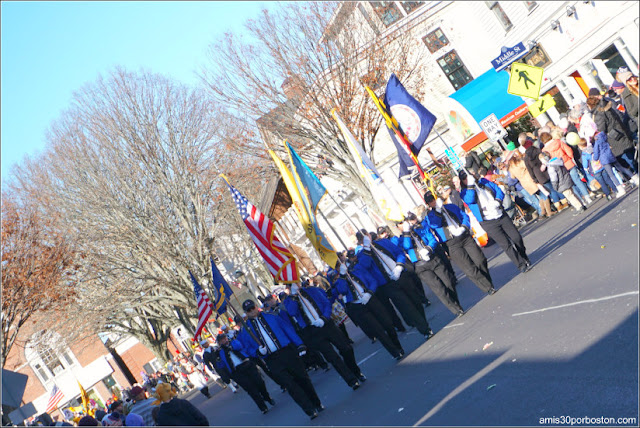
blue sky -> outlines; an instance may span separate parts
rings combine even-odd
[[[11,166],[20,162],[25,154],[34,155],[42,151],[45,146],[45,134],[50,125],[70,104],[73,92],[80,89],[84,84],[95,81],[99,74],[106,75],[118,65],[133,71],[143,69],[164,74],[187,84],[197,84],[196,69],[206,62],[206,51],[209,43],[226,31],[243,31],[244,22],[259,15],[261,9],[275,5],[263,2],[1,2],[1,160],[2,182],[8,177]]]

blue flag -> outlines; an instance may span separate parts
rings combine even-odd
[[[214,292],[216,293],[214,306],[214,310],[220,315],[224,314],[227,310],[227,303],[233,293],[233,291],[215,265],[211,257],[212,276],[212,280]]]
[[[413,97],[406,90],[395,75],[391,74],[386,88],[384,100],[387,111],[398,123],[400,129],[407,137],[411,144],[410,148],[414,155],[417,157],[436,121],[436,117]],[[410,174],[409,167],[413,166],[414,164],[403,142],[398,140],[394,132],[389,128],[390,135],[398,152],[400,169],[399,173],[399,177],[403,177]]]

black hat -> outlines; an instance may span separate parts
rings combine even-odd
[[[387,233],[386,227],[384,226],[379,226],[377,229],[377,235],[380,235],[384,233]]]
[[[222,333],[221,333],[216,336],[216,341],[219,342],[220,342],[220,341],[223,337],[227,337],[226,334]]]
[[[244,301],[242,305],[243,310],[246,312],[255,308],[256,307],[256,303],[252,300],[250,299],[248,299]]]
[[[467,178],[467,173],[462,169],[458,172],[458,176],[461,181]]]
[[[363,238],[364,236],[362,232],[358,231],[355,236],[358,243],[359,243],[363,242]]]
[[[347,252],[347,256],[348,258],[352,258],[356,256],[355,250],[353,249],[349,249]]]
[[[417,220],[417,215],[412,212],[407,212],[406,216],[406,220]]]
[[[424,200],[426,204],[428,204],[436,199],[434,195],[429,191],[426,191],[424,195]]]

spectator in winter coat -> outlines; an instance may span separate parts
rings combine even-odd
[[[544,215],[551,218],[552,214],[550,204],[550,200],[540,190],[537,183],[535,182],[527,169],[525,164],[521,156],[513,156],[508,163],[508,170],[512,177],[516,178],[531,197],[538,199],[538,213],[540,216]]]
[[[548,152],[543,151],[539,156],[544,168],[548,171],[553,187],[559,192],[561,192],[571,204],[577,212],[578,214],[584,212],[585,208],[580,201],[575,195],[572,190],[573,185],[570,175],[566,169],[562,160],[558,158],[551,158]]]
[[[559,212],[568,207],[568,202],[561,193],[557,192],[553,187],[547,171],[542,169],[542,164],[538,156],[542,151],[528,141],[522,146],[525,147],[524,160],[525,165],[534,182],[542,185],[550,193],[550,197],[557,211]],[[545,143],[553,139],[549,133],[542,133],[539,138]]]
[[[477,153],[472,150],[465,154],[465,167],[476,176],[478,175],[478,171],[483,165],[483,164]]]
[[[593,201],[585,184],[581,180],[579,169],[576,168],[576,164],[573,158],[573,151],[567,144],[562,141],[563,134],[561,130],[555,129],[551,133],[553,139],[546,143],[542,151],[549,153],[551,159],[553,158],[557,158],[563,161],[563,165],[569,173],[574,185],[573,191],[577,195],[579,195],[586,204],[591,204]]]
[[[635,177],[635,183],[637,186],[637,175],[632,176],[631,172],[619,163],[617,158],[614,155],[605,133],[601,132],[596,135],[593,147],[593,160],[600,162],[614,184],[617,188],[618,192],[616,196],[619,197],[625,194],[624,186],[618,180],[614,174],[613,167],[617,169],[619,173],[632,178],[632,182]]]
[[[157,399],[153,404],[160,405],[157,417],[157,425],[162,426],[209,426],[209,422],[205,415],[197,408],[187,400],[176,398],[177,394],[167,383],[157,385],[155,395]]]
[[[596,97],[590,96],[586,102],[589,107],[599,132],[605,132],[612,152],[617,159],[635,174],[637,173],[637,166],[634,159],[634,147],[632,142],[633,138],[629,129],[624,124],[617,113],[612,108],[612,103],[604,100],[600,100]]]
[[[638,104],[639,100],[638,83],[638,77],[631,75],[626,81],[626,88],[622,95],[623,102],[628,113],[631,118],[636,121],[636,126],[638,119]]]
[[[603,167],[600,161],[593,160],[593,146],[589,144],[583,137],[578,144],[578,146],[582,153],[582,162],[586,167],[588,172],[593,175],[595,180],[600,184],[601,189],[606,196],[607,200],[611,200],[612,198],[611,192],[617,191],[617,188]]]

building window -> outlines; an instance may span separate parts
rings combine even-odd
[[[381,20],[385,26],[389,26],[401,19],[403,17],[402,13],[398,8],[394,2],[374,2],[369,2],[373,9]]]
[[[545,67],[551,63],[551,61],[542,46],[538,44],[532,47],[530,51],[518,62],[523,62],[529,65],[539,67]]]
[[[447,38],[441,30],[442,29],[438,28],[436,30],[426,35],[423,39],[423,41],[429,50],[432,54],[449,44],[449,42]]]
[[[510,20],[500,5],[497,1],[491,2],[493,1],[487,1],[486,4],[489,9],[492,10],[506,31],[510,30],[513,26]]]
[[[537,7],[537,2],[533,1],[525,1],[522,3],[524,3],[528,11],[531,11]]]
[[[471,76],[471,75],[462,62],[454,49],[450,52],[438,59],[438,63],[443,71],[447,76],[450,82],[456,90],[458,90],[474,79]]]
[[[70,350],[59,345],[61,339],[59,335],[55,334],[45,338],[34,337],[34,343],[28,345],[25,354],[27,361],[44,385],[60,374],[71,368],[76,362]]]
[[[421,6],[425,4],[425,2],[421,1],[402,1],[398,3],[400,3],[407,14],[409,14]]]

